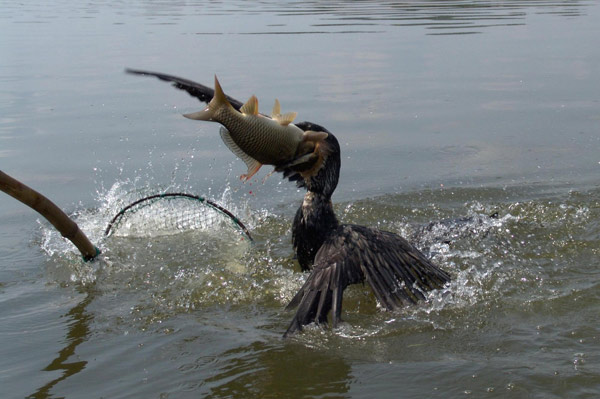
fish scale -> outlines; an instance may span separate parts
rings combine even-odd
[[[274,129],[269,129],[260,119],[266,117],[258,116],[245,115],[238,113],[238,115],[231,112],[219,112],[215,118],[219,118],[219,122],[228,129],[234,140],[239,147],[252,151],[255,155],[253,158],[263,164],[280,164],[292,158],[295,153],[297,147],[297,143],[291,135],[280,132]],[[244,132],[234,136],[233,132]],[[272,123],[267,119],[267,122]]]

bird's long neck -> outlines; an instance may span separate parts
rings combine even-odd
[[[339,223],[334,211],[330,196],[310,191],[305,196],[302,205],[298,210],[296,214],[293,226],[293,243],[298,260],[303,270],[311,269],[316,254],[319,249],[328,235],[338,227]]]

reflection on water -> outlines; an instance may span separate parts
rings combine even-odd
[[[275,398],[288,397],[292,398],[315,397],[335,391],[335,397],[345,397],[350,387],[351,379],[351,368],[344,359],[331,356],[326,352],[308,349],[302,345],[290,345],[286,347],[279,345],[271,345],[260,342],[257,342],[222,353],[214,363],[214,376],[203,380],[204,388],[199,392],[208,391],[206,398],[246,397],[267,398]]]
[[[74,359],[77,347],[88,339],[91,332],[89,325],[93,318],[87,311],[87,307],[94,299],[93,289],[88,291],[87,294],[83,300],[69,311],[65,316],[68,320],[68,332],[65,338],[66,346],[59,351],[57,357],[50,362],[42,371],[54,372],[57,371],[61,372],[60,376],[41,387],[33,394],[29,398],[42,399],[54,397],[51,391],[54,386],[64,380],[80,372],[85,368],[87,361],[83,360],[78,361]]]

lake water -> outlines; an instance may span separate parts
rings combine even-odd
[[[98,262],[82,263],[76,251],[31,210],[0,192],[0,398],[190,398],[381,397],[596,398],[600,392],[600,46],[600,3],[593,1],[518,1],[312,2],[280,1],[184,2],[172,1],[64,2],[5,2],[0,9],[0,169],[45,194],[75,218],[104,253]],[[281,338],[293,314],[283,309],[305,278],[292,258],[291,222],[304,193],[275,174],[263,182],[267,166],[248,184],[237,180],[246,168],[220,141],[217,124],[189,121],[180,114],[200,110],[200,102],[154,78],[126,75],[126,67],[169,73],[210,85],[216,73],[227,94],[243,100],[256,93],[266,113],[277,96],[284,111],[298,111],[298,119],[322,124],[335,134],[342,147],[342,175],[333,199],[342,221],[380,227],[406,236],[454,277],[452,284],[422,304],[393,313],[380,310],[367,287],[353,287],[345,293],[344,323],[338,330],[311,328],[287,341]],[[225,231],[190,231],[169,236],[102,237],[109,219],[131,199],[163,191],[188,191],[217,201],[236,213],[250,228],[256,240],[251,247]],[[457,226],[437,221],[468,217]]]

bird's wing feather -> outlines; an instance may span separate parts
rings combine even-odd
[[[442,288],[450,279],[449,275],[430,262],[423,254],[401,237],[396,234],[360,226],[351,226],[356,240],[363,241],[364,245],[360,253],[364,259],[360,266],[367,280],[381,304],[389,310],[396,309],[405,305],[414,303],[425,298],[425,292],[434,289]]]
[[[332,309],[334,314],[333,321],[334,328],[341,317],[342,296],[343,292],[348,285],[363,281],[362,271],[351,262],[348,262],[348,247],[343,245],[344,238],[340,236],[328,241],[317,253],[312,271],[304,284],[285,309],[299,307],[290,325],[284,336],[302,330],[303,326],[313,322],[320,323],[326,323],[328,314]]]
[[[210,102],[214,95],[214,90],[204,85],[187,79],[162,73],[131,69],[126,69],[126,72],[131,74],[149,76],[153,76],[163,81],[172,82],[174,87],[187,92],[192,96],[204,103]],[[226,96],[228,100],[235,109],[239,111],[243,104],[242,102],[230,96]]]
[[[367,280],[378,301],[388,310],[397,309],[424,299],[426,291],[443,287],[451,279],[448,274],[434,265],[422,254],[405,240],[396,234],[356,225],[343,225],[326,240],[316,255],[314,268],[304,285],[288,305],[288,309],[299,307],[285,335],[299,331],[303,326],[313,322],[320,323],[326,322],[328,313],[333,310],[333,326],[340,320],[343,290],[349,285]]]

